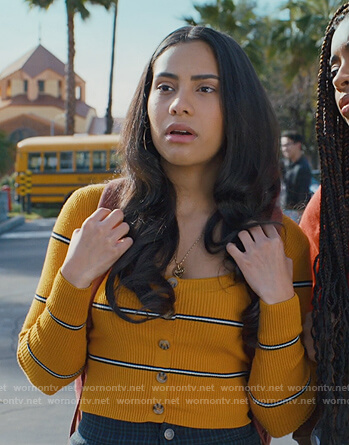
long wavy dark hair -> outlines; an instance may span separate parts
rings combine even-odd
[[[349,402],[348,398],[349,370],[349,290],[348,286],[349,266],[349,127],[340,114],[335,101],[335,92],[331,75],[330,62],[332,37],[339,24],[349,12],[349,3],[346,3],[337,10],[327,28],[322,46],[318,79],[318,94],[316,131],[321,163],[321,184],[320,237],[319,254],[314,265],[316,277],[313,304],[313,335],[316,354],[318,379],[322,413],[320,421],[321,427],[321,444],[343,444],[349,442]]]
[[[127,321],[142,322],[157,316],[166,317],[174,312],[175,296],[173,289],[164,277],[166,268],[173,258],[178,246],[179,232],[176,216],[176,191],[163,170],[158,152],[152,142],[147,105],[153,78],[153,66],[158,57],[171,46],[201,40],[210,46],[216,58],[220,79],[220,93],[224,122],[224,139],[221,149],[222,160],[213,191],[216,208],[215,212],[206,224],[204,237],[205,247],[212,254],[223,252],[228,241],[235,240],[238,232],[247,226],[250,221],[268,221],[275,218],[275,210],[280,187],[278,154],[279,150],[279,128],[269,100],[246,54],[231,37],[208,27],[196,26],[186,26],[173,32],[162,41],[154,53],[142,76],[129,109],[123,133],[126,162],[123,181],[119,184],[118,203],[124,212],[125,219],[130,225],[130,235],[134,240],[134,245],[113,266],[106,285],[106,293],[110,305],[119,316]],[[146,318],[129,316],[118,305],[118,291],[122,285],[135,292],[147,314]],[[259,312],[258,297],[251,292],[251,305],[244,315],[246,328],[243,335],[248,342],[255,343]],[[213,234],[219,223],[221,227],[219,240],[214,239]],[[234,263],[229,255],[225,254],[226,260]]]

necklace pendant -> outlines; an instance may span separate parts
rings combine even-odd
[[[173,270],[173,275],[178,278],[181,278],[183,275],[185,271],[184,267],[179,264],[176,264],[176,266]]]

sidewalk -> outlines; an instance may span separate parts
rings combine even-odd
[[[7,232],[12,229],[23,224],[24,224],[25,220],[24,216],[16,216],[14,217],[8,218],[7,220],[3,221],[0,222],[0,235],[3,233]]]

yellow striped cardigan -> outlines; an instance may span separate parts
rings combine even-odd
[[[195,428],[232,428],[244,426],[250,422],[249,409],[273,436],[278,437],[293,431],[308,418],[314,407],[314,384],[301,340],[302,322],[310,306],[311,276],[308,241],[296,224],[287,217],[283,219],[284,227],[283,236],[286,254],[293,260],[295,296],[286,302],[270,305],[260,302],[259,347],[251,364],[243,349],[241,313],[250,302],[244,284],[234,282],[230,275],[203,279],[172,279],[176,297],[175,314],[169,319],[160,318],[140,324],[132,324],[121,319],[112,311],[106,299],[103,282],[98,289],[92,307],[93,328],[89,335],[88,348],[86,338],[86,322],[89,308],[91,288],[77,289],[64,279],[60,271],[72,234],[96,208],[104,185],[86,187],[76,192],[65,205],[54,227],[36,294],[19,337],[18,361],[31,382],[47,394],[52,394],[73,381],[87,365],[87,380],[82,394],[81,409],[85,412],[131,422],[163,422]],[[127,314],[140,308],[140,303],[133,293],[125,289],[119,297],[119,304]]]

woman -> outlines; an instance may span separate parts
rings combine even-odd
[[[349,440],[349,402],[348,398],[349,378],[349,293],[348,284],[349,262],[349,241],[348,220],[349,198],[349,114],[348,110],[349,98],[349,55],[348,51],[349,33],[349,2],[338,9],[327,28],[322,48],[318,78],[317,137],[321,163],[321,186],[308,205],[301,221],[301,227],[309,237],[311,248],[311,254],[314,265],[315,282],[313,304],[313,336],[318,366],[317,371],[318,384],[321,389],[321,418],[316,432],[321,438],[321,444],[347,444]]]
[[[91,186],[76,192],[64,207],[55,227],[37,294],[20,336],[19,362],[33,383],[42,387],[52,385],[51,393],[75,379],[87,364],[87,377],[81,401],[82,420],[71,444],[100,444],[161,443],[171,440],[181,444],[259,444],[259,437],[251,421],[250,410],[273,436],[282,436],[294,430],[307,419],[313,409],[310,370],[300,338],[302,321],[309,306],[311,272],[307,239],[291,220],[283,219],[277,205],[279,190],[278,151],[279,135],[273,111],[248,59],[236,42],[226,35],[205,27],[185,27],[171,33],[156,50],[140,81],[128,114],[124,131],[126,166],[124,178],[116,183],[108,206],[122,210],[96,209],[103,186]],[[92,324],[87,351],[85,329],[92,282],[105,273],[106,277],[96,293],[91,311]],[[298,293],[294,293],[292,276]]]

